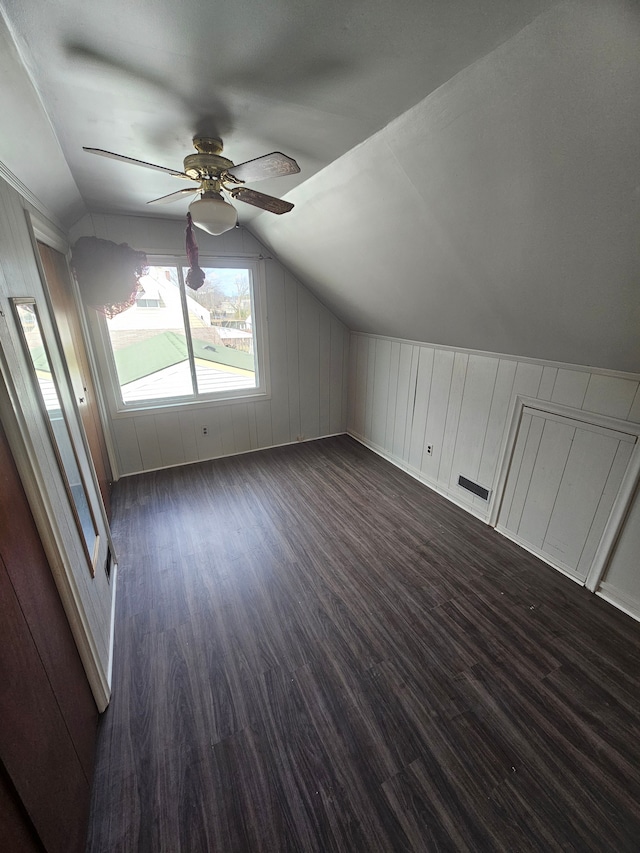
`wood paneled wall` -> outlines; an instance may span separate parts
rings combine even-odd
[[[271,399],[211,405],[203,404],[170,411],[160,409],[111,415],[111,429],[119,476],[345,432],[349,335],[347,328],[301,285],[246,229],[239,228],[217,238],[198,231],[200,255],[264,257],[271,387]],[[118,216],[92,215],[84,218],[73,230],[73,240],[85,234],[126,243],[149,254],[184,255],[184,226],[183,222]],[[206,424],[207,436],[201,433]]]
[[[496,485],[498,466],[513,397],[521,395],[633,422],[640,422],[640,379],[639,375],[615,373],[579,366],[561,365],[503,355],[465,351],[352,332],[350,345],[348,433],[487,522],[492,503],[482,500],[456,485],[459,473],[492,490]],[[627,565],[628,538],[633,535],[629,523],[631,513],[621,535],[606,579],[612,599],[611,584],[635,582],[632,605],[627,608],[640,616],[640,568]],[[615,587],[620,594],[630,594],[627,588]]]

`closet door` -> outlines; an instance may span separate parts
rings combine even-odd
[[[556,567],[582,581],[586,579],[628,465],[636,438],[633,435],[552,413],[524,407],[507,479],[497,528]]]

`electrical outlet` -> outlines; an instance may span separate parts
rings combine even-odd
[[[427,455],[433,456],[433,446],[432,444],[428,444],[426,449]]]
[[[208,434],[208,428],[207,426],[203,426],[202,429],[202,435],[206,435],[205,436]]]
[[[297,436],[297,440],[298,442],[302,442],[306,439],[305,438],[304,434],[301,434]]]

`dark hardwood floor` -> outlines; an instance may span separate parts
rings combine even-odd
[[[339,437],[120,480],[114,492],[113,532],[120,558],[113,699],[101,722],[88,849],[93,853],[121,851],[179,853],[441,851],[638,851],[640,847],[640,626],[347,437]]]

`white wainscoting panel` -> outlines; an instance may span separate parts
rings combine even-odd
[[[488,522],[495,501],[502,453],[506,443],[513,402],[520,395],[636,423],[640,422],[640,376],[498,354],[477,352],[352,332],[350,351],[348,432],[406,471]],[[628,461],[628,447],[620,447],[593,460],[598,470],[599,493],[575,512],[570,544],[561,544],[559,515],[553,515],[553,502],[562,483],[562,471],[555,491],[537,484],[535,499],[543,504],[551,534],[545,532],[541,544],[569,549],[575,562],[576,539],[584,538],[585,516],[591,515],[592,522],[573,572],[584,579],[596,551],[602,529]],[[613,556],[614,582],[608,574],[607,584],[621,583],[616,589],[621,596],[629,584],[635,583],[631,594],[640,599],[640,544],[635,552],[635,566],[628,565],[633,549],[624,545],[631,535],[626,523]],[[524,415],[521,430],[531,430],[530,440],[518,448],[510,467],[528,483],[532,479],[536,453],[543,438],[544,421]],[[518,477],[510,476],[503,495],[503,508],[511,525],[525,516],[525,524],[534,523],[525,512],[526,490],[516,493]],[[492,490],[487,502],[456,485],[460,474]],[[589,437],[582,437],[572,455],[567,451],[565,461],[574,468],[580,467],[579,455],[589,456]],[[565,479],[561,501],[575,502]]]
[[[420,467],[424,452],[426,415],[428,410],[432,383],[434,354],[432,350],[422,349],[417,354],[416,390],[413,401],[412,424],[409,434],[409,463],[415,467]]]
[[[574,370],[558,369],[552,393],[549,399],[553,402],[577,409],[582,408],[590,378],[590,374]]]
[[[464,392],[458,423],[453,461],[450,469],[448,487],[454,494],[465,499],[469,493],[457,485],[458,475],[462,474],[472,480],[490,488],[492,483],[485,483],[479,479],[479,473],[499,365],[499,360],[470,354],[466,373]]]
[[[591,375],[582,409],[623,419],[628,418],[638,387],[636,382],[624,378]]]

